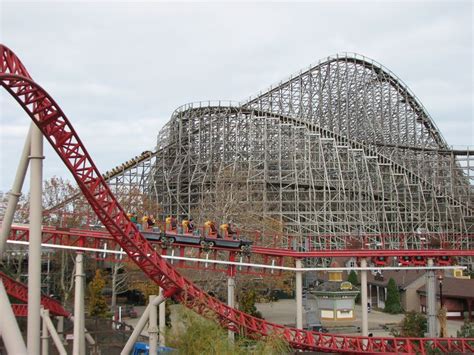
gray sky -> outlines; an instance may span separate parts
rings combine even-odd
[[[143,2],[139,3],[97,2],[10,2],[0,0],[0,41],[15,51],[36,81],[52,94],[71,121],[99,168],[103,172],[155,145],[157,133],[178,106],[192,101],[207,100],[241,100],[257,92],[328,55],[347,51],[360,53],[378,61],[390,69],[410,87],[427,109],[450,145],[474,145],[473,88],[473,3],[469,1],[378,2],[360,1],[324,1],[309,3],[181,3]],[[0,190],[6,191],[11,187],[19,156],[30,121],[12,98],[2,90],[0,94]],[[45,150],[45,178],[56,175],[73,179],[49,146]]]

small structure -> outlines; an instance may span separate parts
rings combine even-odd
[[[356,296],[359,294],[359,289],[353,285],[348,281],[343,281],[342,275],[342,271],[329,271],[329,279],[310,291],[311,296],[316,299],[317,307],[317,315],[321,320],[340,321],[351,321],[355,319],[355,314],[354,309]],[[337,262],[333,262],[330,267],[337,267],[341,266]]]

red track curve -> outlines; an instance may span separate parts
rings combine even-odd
[[[2,272],[0,272],[0,279],[3,283],[5,287],[7,293],[11,296],[22,302],[27,303],[28,301],[28,293],[27,286],[11,278]],[[60,316],[69,317],[72,315],[66,310],[65,310],[59,302],[45,295],[41,295],[41,304],[44,308],[49,310],[53,315]],[[12,305],[15,310],[15,314],[25,316],[24,309],[24,305],[15,304],[17,305]]]
[[[105,227],[128,255],[150,278],[165,290],[165,295],[173,298],[198,313],[216,320],[224,327],[245,335],[256,338],[263,337],[274,334],[281,334],[293,348],[334,352],[365,353],[423,353],[431,347],[450,352],[474,352],[474,347],[470,344],[474,339],[460,339],[370,338],[325,334],[285,327],[256,318],[232,308],[205,293],[181,275],[158,254],[127,217],[125,212],[118,203],[66,116],[51,96],[32,80],[25,68],[13,52],[4,46],[0,45],[2,61],[0,65],[0,83],[18,102],[38,127],[71,172],[82,192]]]

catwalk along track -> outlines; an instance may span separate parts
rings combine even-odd
[[[112,237],[148,277],[163,288],[166,297],[170,297],[198,313],[212,317],[224,327],[238,333],[254,338],[258,338],[278,334],[285,338],[293,348],[300,349],[342,353],[425,353],[430,350],[434,349],[444,352],[474,352],[473,339],[438,338],[379,338],[350,336],[327,334],[286,327],[253,317],[230,307],[205,293],[184,277],[169,263],[159,255],[130,220],[111,192],[108,186],[98,170],[67,117],[51,96],[40,86],[32,80],[25,68],[16,55],[5,46],[1,45],[0,82],[4,89],[11,94],[41,131],[70,171],[88,202]]]

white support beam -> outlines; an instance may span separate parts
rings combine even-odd
[[[1,335],[8,354],[26,355],[27,351],[26,346],[19,328],[14,314],[2,281],[0,279],[0,312],[1,316],[0,327],[0,333]]]
[[[6,242],[10,233],[14,215],[21,192],[28,167],[31,143],[31,132],[34,125],[32,122],[25,142],[20,158],[12,188],[9,193],[8,204],[4,214],[0,234],[0,256],[5,249]]]
[[[73,332],[74,336],[73,343],[73,355],[86,355],[81,352],[82,348],[81,344],[84,337],[84,324],[82,323],[84,310],[83,305],[82,298],[84,297],[83,288],[83,280],[84,276],[83,271],[83,253],[79,252],[76,256],[75,288],[74,303],[74,328]]]
[[[228,276],[227,283],[227,291],[228,289],[227,297],[227,303],[229,307],[234,308],[235,306],[235,278],[232,276]],[[229,341],[233,343],[235,340],[235,335],[233,331],[232,330],[228,330],[228,337]]]
[[[133,349],[134,345],[149,319],[150,312],[152,307],[156,307],[166,300],[165,296],[160,295],[160,296],[154,298],[153,301],[148,304],[139,320],[138,321],[132,333],[124,347],[120,355],[129,355]]]
[[[367,285],[367,270],[363,269],[361,272],[361,297],[362,319],[362,327],[361,325],[362,332],[362,336],[368,337],[368,308]],[[361,265],[362,269],[367,267],[367,262],[366,258],[362,258],[361,261]]]
[[[41,285],[41,251],[42,229],[42,184],[43,158],[43,137],[41,131],[35,125],[31,132],[30,169],[31,174],[30,181],[30,229],[29,240],[28,263],[28,307],[27,330],[27,345],[28,353],[32,355],[37,355],[41,352],[40,341],[41,318],[40,313]]]
[[[303,274],[301,270],[302,268],[302,260],[300,259],[296,259],[295,264],[296,262],[296,269],[299,269],[299,271],[296,271],[296,288],[295,292],[296,304],[296,328],[301,329],[303,329],[303,304],[302,300],[303,298],[302,275]]]
[[[89,345],[96,345],[96,343],[94,339],[88,331],[87,328],[84,327],[85,338]],[[75,324],[75,319],[73,315],[71,315],[69,319]]]
[[[64,333],[64,317],[62,316],[58,316],[57,319],[57,332],[61,340],[64,345],[67,345],[67,341],[65,340]]]
[[[158,321],[157,306],[153,305],[154,299],[158,296],[154,295],[149,295],[149,303],[151,305],[148,324],[149,342],[149,354],[157,354],[158,336]]]
[[[159,304],[159,340],[160,346],[165,346],[166,341],[165,337],[166,327],[166,300]],[[163,290],[160,286],[160,292],[159,296],[163,296]]]
[[[47,329],[51,335],[53,342],[55,345],[60,355],[67,355],[67,353],[64,347],[62,340],[60,336],[57,332],[52,321],[51,320],[49,316],[49,311],[47,310],[42,310],[41,315],[43,319],[43,325],[46,325]],[[48,354],[50,354],[48,352],[44,353],[43,351],[43,355]]]
[[[80,313],[81,319],[81,335],[79,341],[80,341],[79,346],[80,344],[80,354],[82,355],[86,355],[86,338],[85,317],[86,312],[85,305],[85,275],[83,270],[83,276],[81,279],[81,291],[82,295],[80,298],[82,312]],[[83,266],[84,264],[84,258],[83,260]]]
[[[426,300],[427,302],[427,306],[426,310],[428,321],[428,336],[432,338],[437,337],[437,322],[436,299],[436,281],[435,274],[433,270],[428,270],[426,273],[426,291],[427,296]],[[433,259],[429,258],[428,261],[428,266],[433,266]]]
[[[49,332],[48,330],[46,318],[48,317],[49,319],[49,310],[45,310],[42,305],[41,308],[40,314],[42,318],[42,328],[41,345],[42,351],[41,349],[41,354],[44,355],[49,355]]]

